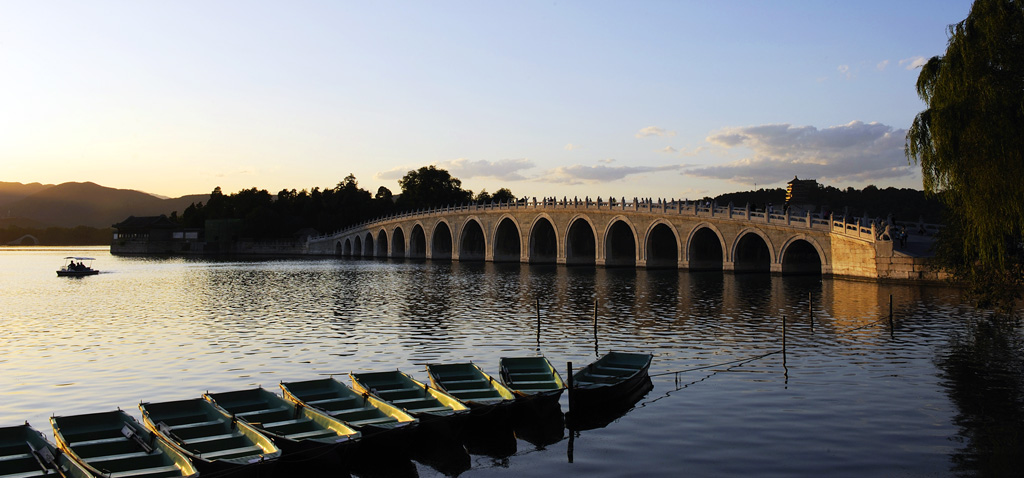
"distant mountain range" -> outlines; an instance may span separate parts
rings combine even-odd
[[[109,188],[90,182],[70,182],[57,185],[46,185],[38,183],[26,184],[0,181],[0,227],[13,225],[31,228],[86,226],[100,228],[106,228],[131,216],[153,216],[163,214],[170,215],[174,210],[181,214],[190,204],[209,201],[209,194],[190,195],[177,198],[163,198],[139,191]]]

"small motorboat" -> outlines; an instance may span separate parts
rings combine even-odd
[[[369,393],[357,393],[346,385],[332,378],[280,383],[284,398],[298,404],[317,409],[357,429],[364,435],[371,435],[386,431],[410,428],[417,424],[418,420],[403,410]]]
[[[504,385],[510,389],[518,397],[525,399],[548,399],[557,400],[566,388],[564,381],[548,359],[542,356],[533,357],[502,357],[499,361],[500,377]]]
[[[56,271],[57,277],[81,277],[99,274],[98,270],[92,268],[92,263],[96,259],[88,257],[83,257],[69,256],[64,258],[64,265]]]
[[[22,425],[0,428],[0,478],[47,478],[51,477],[74,478],[92,478],[93,476],[80,464],[71,459],[46,440],[43,434],[26,423]]]
[[[511,404],[516,399],[512,391],[484,372],[476,365],[470,362],[449,364],[431,364],[426,367],[432,386],[446,392],[475,409],[482,409]]]
[[[641,391],[650,385],[650,379],[648,371],[654,355],[649,354],[618,352],[611,352],[573,374],[570,391],[570,410],[581,409],[598,411],[613,408],[618,404],[629,402]]]
[[[361,434],[342,422],[315,409],[298,405],[262,388],[253,388],[244,390],[204,394],[204,398],[226,412],[234,419],[243,420],[259,429],[268,436],[287,454],[335,448],[358,440]]]
[[[194,477],[199,473],[189,458],[172,446],[159,440],[134,419],[122,410],[69,416],[55,416],[50,419],[58,448],[96,476],[115,476]]]
[[[157,434],[159,438],[171,444],[194,462],[203,474],[213,471],[224,471],[247,465],[257,465],[278,459],[282,452],[271,439],[243,420],[234,419],[203,398],[155,403],[143,403],[139,405],[146,428]]]
[[[354,391],[361,393],[370,393],[418,418],[422,421],[434,421],[467,415],[470,409],[458,399],[443,391],[429,387],[398,370],[394,371],[359,373],[350,373]]]

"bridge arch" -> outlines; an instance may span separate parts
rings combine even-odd
[[[421,223],[417,222],[414,226],[410,234],[408,252],[407,257],[415,259],[426,259],[426,246],[427,248],[426,236],[424,228]]]
[[[351,253],[353,257],[362,257],[362,244],[360,236],[356,235],[353,240],[352,246]]]
[[[544,263],[553,264],[558,262],[559,241],[557,231],[554,226],[554,222],[551,217],[544,213],[537,216],[530,228],[528,244],[529,263]]]
[[[738,272],[772,272],[772,265],[776,264],[775,249],[769,237],[759,228],[747,227],[739,232],[733,245],[731,256],[733,260],[733,271]]]
[[[644,236],[645,240],[643,251],[645,268],[677,268],[679,264],[679,255],[680,245],[678,233],[675,228],[667,221],[660,219],[652,222]]]
[[[352,241],[348,238],[346,238],[343,245],[342,254],[345,257],[350,257],[352,254]]]
[[[605,266],[611,267],[620,266],[632,267],[636,266],[638,237],[633,224],[624,216],[620,215],[612,218],[605,231],[604,244]]]
[[[395,258],[406,258],[406,236],[402,226],[396,226],[392,232],[391,243],[391,252],[390,257]]]
[[[593,223],[589,217],[584,215],[578,215],[569,220],[565,236],[565,263],[573,265],[591,265],[596,264],[597,254],[597,240],[596,229]]]
[[[485,261],[487,245],[483,228],[477,217],[472,217],[464,221],[458,242],[459,246],[459,260],[472,261]]]
[[[491,240],[493,261],[496,262],[520,262],[522,255],[522,238],[521,229],[515,218],[509,214],[505,214],[498,221],[497,225],[494,229],[494,234]]]
[[[700,222],[692,228],[686,240],[685,251],[685,259],[690,270],[724,270],[726,242],[722,233],[715,225],[709,222]]]
[[[363,257],[370,258],[374,257],[374,247],[375,243],[371,232],[367,232],[365,238],[363,242]]]
[[[388,255],[388,239],[387,234],[385,229],[381,228],[377,234],[375,249],[376,254],[375,257],[380,258],[386,258]]]
[[[434,224],[431,235],[430,244],[430,258],[433,260],[451,260],[453,253],[453,234],[451,228],[446,219],[440,219]]]
[[[791,236],[783,245],[780,253],[781,261],[781,273],[786,274],[821,274],[828,271],[827,256],[815,239],[803,234]]]
[[[335,255],[340,257],[344,255],[344,251],[343,246],[341,241],[340,240],[336,242],[335,247]]]

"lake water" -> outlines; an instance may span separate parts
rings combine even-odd
[[[982,313],[962,304],[957,290],[935,286],[888,284],[803,277],[498,264],[365,261],[327,258],[291,260],[206,260],[109,256],[107,249],[0,248],[0,427],[29,422],[49,434],[48,417],[123,408],[139,418],[138,402],[179,399],[260,385],[278,392],[277,383],[356,371],[400,369],[425,380],[424,363],[473,361],[495,374],[499,356],[544,354],[564,373],[568,361],[579,367],[610,350],[651,352],[653,389],[631,411],[601,428],[564,432],[540,443],[518,435],[505,451],[477,453],[471,448],[466,463],[453,469],[419,458],[403,469],[408,475],[513,476],[908,476],[999,475],[1022,466],[1021,327],[990,328]],[[65,255],[92,255],[101,274],[79,279],[57,278],[54,272]]]

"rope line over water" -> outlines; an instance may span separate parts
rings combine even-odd
[[[732,364],[740,365],[767,357],[775,354],[782,353],[783,349],[781,349],[752,357],[734,360],[726,362],[702,366],[676,371],[671,371],[654,374],[650,374],[650,377],[655,377],[667,375],[684,373],[717,367],[720,367]]]

